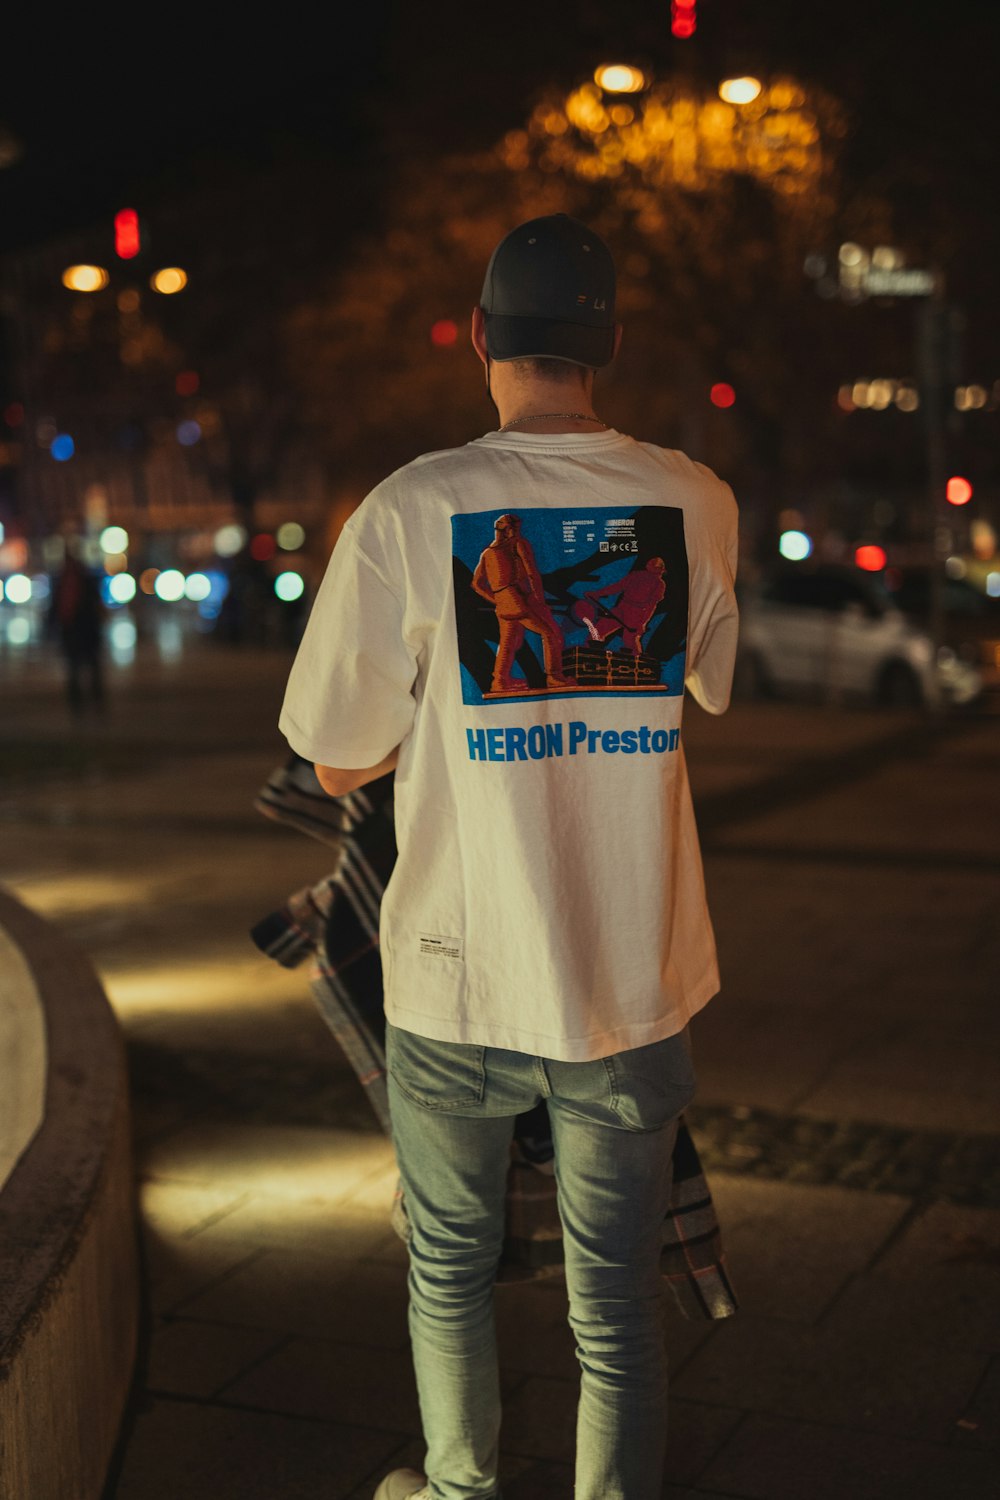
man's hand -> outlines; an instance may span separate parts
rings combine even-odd
[[[377,779],[395,769],[397,763],[399,747],[397,746],[378,765],[361,769],[341,769],[315,764],[314,770],[322,788],[329,796],[343,796]]]

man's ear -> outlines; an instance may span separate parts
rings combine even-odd
[[[479,359],[485,366],[488,357],[487,353],[485,323],[483,312],[481,306],[475,306],[472,312],[471,329],[471,341]]]

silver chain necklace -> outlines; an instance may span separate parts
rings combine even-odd
[[[511,420],[498,429],[502,432],[513,426],[524,422],[538,420],[572,419],[598,423],[602,426],[606,425],[602,419],[585,414],[577,413],[548,413],[544,414],[532,414]]]

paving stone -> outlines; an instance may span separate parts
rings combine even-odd
[[[160,1394],[208,1398],[278,1346],[288,1335],[179,1318],[174,1320],[160,1320],[153,1326],[146,1378],[147,1389]]]
[[[388,1222],[388,1210],[380,1214],[356,1209],[344,1200],[304,1194],[279,1197],[269,1194],[247,1194],[225,1219],[203,1231],[206,1237],[239,1240],[250,1246],[293,1249],[332,1255],[345,1260],[375,1255],[383,1249]]]
[[[924,1277],[943,1270],[952,1277],[959,1277],[977,1268],[993,1268],[1000,1283],[1000,1215],[997,1211],[946,1203],[933,1203],[922,1208],[888,1250],[874,1263],[873,1274],[894,1280],[915,1276]]]
[[[824,1081],[800,1102],[800,1111],[828,1118],[842,1117],[875,1121],[891,1121],[894,1126],[983,1133],[1000,1133],[1000,1096],[996,1087],[1000,1069],[1000,1038],[977,1029],[973,1034],[942,1026],[939,1021],[913,1022],[894,1037],[883,1037],[878,1047],[857,1051],[847,1058],[833,1064]]]
[[[193,1238],[161,1242],[149,1258],[156,1272],[147,1279],[151,1308],[155,1313],[169,1314],[181,1303],[204,1292],[251,1262],[262,1252],[244,1242],[227,1240],[207,1241],[198,1235]]]
[[[224,1188],[178,1182],[149,1180],[140,1183],[137,1192],[139,1208],[144,1227],[158,1240],[172,1240],[190,1236],[230,1214],[246,1200],[246,1194],[237,1187],[228,1186]]]
[[[395,1267],[372,1262],[346,1260],[327,1253],[286,1249],[271,1249],[262,1251],[215,1286],[185,1302],[180,1310],[188,1317],[311,1337],[328,1338],[396,1351],[406,1343],[406,1277]]]
[[[363,1425],[417,1438],[421,1432],[415,1384],[408,1350],[388,1351],[327,1341],[297,1339],[287,1344],[225,1389],[225,1399],[233,1404],[341,1423]]]
[[[579,1379],[567,1380],[539,1376],[528,1379],[505,1404],[501,1432],[501,1446],[513,1453],[561,1463],[572,1463],[575,1450],[576,1417],[579,1393]]]
[[[568,1304],[565,1284],[527,1283],[499,1288],[495,1294],[494,1302],[500,1363],[505,1370],[555,1377],[571,1381],[579,1380],[579,1367],[575,1354],[575,1340],[567,1322]]]
[[[179,1401],[156,1401],[151,1411],[140,1416],[130,1440],[115,1500],[245,1500],[330,1500],[333,1485],[346,1494],[401,1444],[398,1435],[373,1429],[299,1420],[269,1412],[251,1412]]]
[[[668,1483],[686,1485],[696,1482],[744,1416],[742,1411],[721,1406],[711,1406],[670,1396],[666,1418],[668,1437],[665,1476]]]
[[[986,1500],[1000,1492],[1000,1472],[995,1455],[957,1451],[946,1446],[830,1426],[823,1426],[752,1415],[745,1420],[706,1471],[695,1494],[702,1495],[714,1489],[741,1500]]]
[[[819,1081],[829,1069],[830,1058],[860,1045],[877,1029],[878,1021],[858,1013],[848,1018],[824,1005],[806,1004],[790,1010],[787,1001],[759,1000],[740,994],[728,1013],[725,1005],[708,1005],[694,1020],[692,1030],[698,1085],[697,1105],[734,1101],[783,1112],[793,1108],[808,1083]]]
[[[864,1267],[910,1206],[906,1200],[889,1196],[874,1196],[834,1187],[813,1187],[753,1180],[721,1174],[712,1175],[711,1186],[742,1308],[754,1314],[804,1322],[814,1321],[849,1275]]]
[[[956,1422],[951,1439],[956,1444],[965,1447],[983,1447],[1000,1448],[1000,1357],[993,1356],[983,1378]]]
[[[153,1144],[140,1167],[145,1178],[186,1182],[239,1192],[267,1192],[279,1196],[321,1196],[331,1199],[343,1198],[360,1185],[368,1174],[384,1167],[391,1148],[383,1135],[328,1128],[244,1126],[210,1122],[193,1125]]]
[[[705,1349],[695,1355],[673,1384],[675,1396],[801,1420],[822,1421],[901,1436],[947,1440],[985,1369],[985,1356],[948,1337],[932,1338],[917,1308],[902,1308],[882,1292],[867,1299],[863,1307],[827,1319],[818,1329],[741,1314],[721,1327]]]

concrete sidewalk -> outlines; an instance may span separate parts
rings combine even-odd
[[[949,721],[771,705],[738,706],[717,722],[688,705],[684,733],[699,809],[725,988],[693,1025],[701,1088],[692,1118],[718,1205],[742,1311],[723,1325],[685,1323],[669,1306],[667,1334],[673,1373],[667,1495],[766,1500],[984,1500],[1000,1492],[1000,1158],[998,965],[995,717]],[[247,927],[330,864],[322,846],[260,820],[248,803],[282,748],[272,727],[287,663],[276,657],[204,655],[121,679],[110,724],[74,731],[44,672],[7,682],[0,754],[13,773],[0,800],[8,883],[91,952],[129,1040],[150,1304],[148,1368],[117,1485],[118,1500],[368,1500],[385,1470],[423,1458],[405,1326],[405,1253],[387,1224],[394,1173],[390,1150],[310,1000],[304,978],[254,955]],[[497,1292],[506,1409],[502,1439],[505,1500],[570,1496],[577,1374],[561,1285],[534,1285]]]

